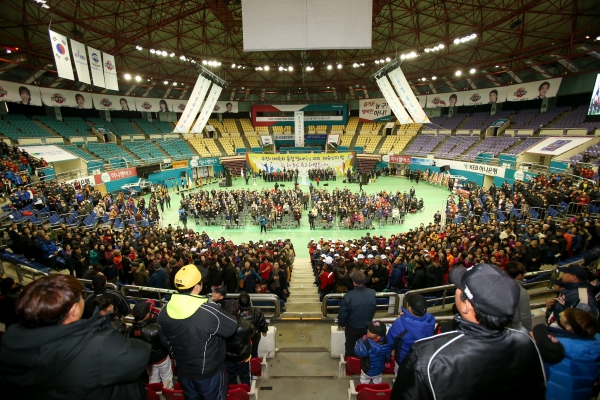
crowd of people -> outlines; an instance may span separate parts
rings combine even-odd
[[[282,171],[275,171],[271,169],[267,169],[265,165],[265,169],[260,172],[265,183],[266,182],[297,182],[299,174],[299,170],[297,169],[293,170],[284,168]],[[248,182],[245,183],[248,184]]]
[[[312,181],[317,182],[317,186],[321,181],[336,181],[337,174],[335,170],[331,168],[317,168],[315,169],[310,169],[306,172],[308,172],[308,178]]]

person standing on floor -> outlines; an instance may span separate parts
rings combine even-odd
[[[267,232],[267,225],[269,220],[268,219],[263,213],[259,218],[260,232],[261,235],[264,229],[265,235]]]
[[[163,307],[158,317],[158,321],[162,344],[169,349],[177,365],[179,380],[186,400],[201,400],[206,399],[225,400],[227,391],[227,380],[224,362],[226,354],[225,339],[236,333],[237,325],[237,320],[227,312],[222,311],[220,306],[215,303],[209,303],[207,298],[198,296],[202,289],[202,276],[196,265],[190,264],[181,268],[176,274],[174,283],[178,293],[172,295],[171,299],[167,305]]]
[[[367,334],[367,322],[372,322],[376,309],[376,292],[372,289],[366,288],[365,284],[367,280],[365,274],[360,271],[355,271],[350,274],[353,284],[354,289],[345,295],[340,302],[340,307],[338,317],[338,324],[345,332],[345,357],[355,356],[354,349],[357,341]]]

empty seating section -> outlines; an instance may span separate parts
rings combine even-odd
[[[411,145],[405,152],[406,155],[415,156],[426,156],[434,150],[443,140],[450,136],[440,135],[429,135],[421,134],[416,137],[414,142]]]
[[[202,157],[218,157],[222,155],[217,146],[214,139],[208,139],[196,137],[189,138],[190,143],[198,153]]]
[[[90,134],[91,134],[91,126],[85,122],[82,118],[78,117],[64,117],[64,123],[73,128],[80,133],[80,136],[86,136]]]
[[[221,137],[220,142],[225,151],[227,155],[235,155],[236,153],[235,149],[240,148],[245,148],[245,145],[242,138],[239,136],[235,136],[233,137],[228,137],[222,138]]]
[[[596,144],[589,147],[583,152],[573,155],[568,159],[563,160],[569,162],[573,166],[578,163],[583,162],[583,157],[586,151],[590,155],[590,163],[596,163],[596,161],[600,155],[600,144]]]
[[[344,125],[332,125],[331,128],[331,133],[340,133],[344,131]]]
[[[589,106],[587,105],[581,105],[569,113],[563,118],[559,120],[552,124],[550,128],[555,129],[567,129],[572,128],[587,129],[588,133],[592,133],[595,129],[600,128],[600,121],[588,122],[583,122],[587,118],[587,114]]]
[[[256,129],[252,126],[250,119],[246,118],[243,118],[239,120],[243,130],[243,133],[248,136],[250,134],[254,134],[256,133]]]
[[[490,115],[489,112],[480,112],[474,113],[461,129],[464,130],[472,130],[477,133],[479,133],[483,130],[491,126],[496,120],[501,119],[506,119],[514,112],[509,110],[507,111],[500,111],[494,115]]]
[[[384,141],[379,151],[379,154],[386,154],[390,153],[399,154],[403,150],[406,145],[416,134],[416,132],[403,132],[396,135],[386,136]]]
[[[503,152],[508,148],[512,146],[518,142],[520,138],[516,138],[507,136],[500,137],[490,137],[486,138],[461,158],[467,161],[474,161],[480,153],[491,153],[496,156]]]
[[[55,146],[59,147],[75,156],[83,159],[87,161],[90,161],[98,159],[97,158],[76,146],[74,145],[67,145],[55,144]]]
[[[382,137],[376,134],[369,134],[359,133],[354,146],[355,147],[363,147],[366,153],[373,153],[379,142]]]
[[[108,162],[112,159],[124,159],[129,162],[134,162],[135,160],[133,157],[115,143],[89,143],[85,146],[81,146],[87,148],[87,150],[96,155],[100,158]]]
[[[542,140],[542,138],[536,137],[527,137],[511,149],[503,152],[503,154],[516,155],[517,155],[523,152],[528,149]],[[521,137],[518,138],[522,139]]]
[[[568,110],[568,107],[557,107],[541,113],[536,109],[528,109],[520,111],[518,114],[511,119],[511,124],[510,129],[531,129],[537,132],[543,127],[549,124],[559,116]]]
[[[113,125],[117,128],[120,133],[126,135],[139,135],[141,134],[127,119],[123,118],[113,118],[112,121]]]
[[[161,133],[155,125],[150,122],[146,120],[141,118],[136,118],[138,119],[133,119],[132,122],[136,124],[146,135],[155,134],[159,134]]]
[[[93,123],[95,125],[102,126],[108,129],[112,132],[119,137],[121,136],[121,133],[118,127],[111,122],[105,120],[100,118],[88,118],[88,121]],[[139,134],[139,131],[138,133],[135,134]]]
[[[424,129],[431,130],[440,130],[440,129],[453,131],[470,115],[467,113],[458,113],[451,117],[443,116],[430,118],[430,124],[424,125]]]
[[[439,148],[435,154],[435,158],[452,159],[457,158],[469,148],[473,145],[479,140],[479,135],[475,136],[450,136],[446,142]]]
[[[318,126],[310,125],[312,126],[308,126],[308,133],[315,133],[320,134],[327,133],[327,126],[325,125],[316,125]]]
[[[340,141],[339,146],[343,146],[350,147],[354,134],[352,133],[346,133],[341,136],[341,140]]]
[[[194,153],[190,150],[184,141],[180,139],[168,139],[164,140],[157,140],[155,143],[165,151],[171,157],[175,159],[188,159],[194,157]]]
[[[273,126],[272,129],[273,132],[278,134],[291,133],[291,126]]]
[[[0,125],[0,133],[16,142],[19,137],[24,138],[31,138],[54,137],[51,133],[38,125],[31,119],[22,115],[12,114],[6,114],[4,117],[6,121],[2,121]]]
[[[346,132],[354,134],[356,132],[359,122],[359,118],[357,117],[350,117],[348,121],[348,123],[346,127]]]
[[[123,141],[123,146],[128,150],[139,158],[145,161],[152,161],[161,160],[165,158],[164,154],[150,141],[141,140],[143,141]]]
[[[255,128],[256,132],[262,135],[271,133],[269,131],[269,127],[263,126],[259,126]]]
[[[79,132],[72,127],[66,124],[61,121],[59,121],[52,117],[48,116],[38,116],[37,119],[46,126],[63,137],[67,139],[78,136],[87,136],[87,132]]]
[[[384,123],[380,123],[374,122],[376,123],[363,123],[360,129],[360,134],[370,133],[373,134],[378,134],[383,126],[386,124]]]
[[[164,134],[171,133],[173,132],[174,128],[174,127],[170,122],[154,120],[152,123],[157,127],[160,132]]]
[[[261,147],[258,136],[247,136],[247,139],[251,148],[256,148]]]
[[[238,135],[240,135],[239,129],[234,119],[225,119],[222,125],[223,129],[222,133],[228,133]]]

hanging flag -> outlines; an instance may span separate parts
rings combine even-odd
[[[385,98],[388,102],[394,114],[398,120],[402,124],[409,124],[413,122],[391,86],[389,81],[385,75],[376,81],[381,91]]]
[[[201,133],[209,119],[212,112],[222,90],[222,88],[213,83],[211,90],[206,100],[197,120],[192,129],[192,132],[197,133]]]
[[[71,59],[69,55],[69,51],[68,46],[67,39],[65,36],[49,30],[50,40],[52,48],[54,55],[55,63],[59,77],[67,79],[74,80],[74,76],[72,68]]]
[[[76,41],[72,39],[69,39],[71,47],[72,57],[74,61],[79,81],[87,84],[91,84],[88,63],[87,55],[85,49],[85,45]]]
[[[102,64],[102,53],[94,48],[88,46],[88,57],[90,61],[91,73],[92,81],[93,85],[100,87],[106,87],[105,84],[104,74]]]
[[[408,112],[416,123],[428,123],[430,122],[413,92],[400,67],[399,67],[389,73],[388,76],[400,99]]]
[[[198,113],[211,82],[202,76],[199,76],[193,89],[191,95],[175,128],[172,132],[176,133],[188,133]]]
[[[109,89],[119,91],[117,76],[116,67],[114,56],[110,55],[106,53],[103,53],[104,78],[105,80],[106,88]]]

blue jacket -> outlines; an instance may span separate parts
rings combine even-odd
[[[391,288],[395,288],[402,289],[402,277],[404,276],[406,269],[406,265],[403,261],[402,263],[398,265],[393,267],[389,281],[388,286]]]
[[[58,249],[57,245],[51,240],[47,240],[49,241],[43,241],[41,247],[42,252],[44,259],[49,259]]]
[[[266,226],[268,223],[268,218],[264,217],[260,217],[259,220],[260,227],[261,226]]]
[[[356,356],[360,357],[361,370],[368,376],[372,377],[382,374],[385,368],[386,361],[389,361],[391,353],[391,346],[387,342],[385,337],[382,337],[380,341],[376,342],[370,339],[365,335],[364,337],[358,340],[355,346],[355,352]]]
[[[600,334],[596,334],[593,340],[578,338],[572,336],[566,337],[555,336],[558,341],[564,346],[565,356],[561,362],[552,365],[545,364],[547,375],[546,398],[549,400],[586,400],[590,399],[595,381],[600,371]]]
[[[165,289],[167,288],[166,280],[167,276],[166,274],[166,270],[162,268],[159,268],[161,269],[155,271],[150,278],[148,282],[148,286],[156,288]]]
[[[402,307],[404,314],[395,320],[388,332],[387,337],[387,341],[395,352],[395,362],[399,365],[402,360],[408,353],[411,348],[416,341],[424,338],[432,336],[435,326],[435,318],[432,314],[428,313],[420,317],[414,315]]]

